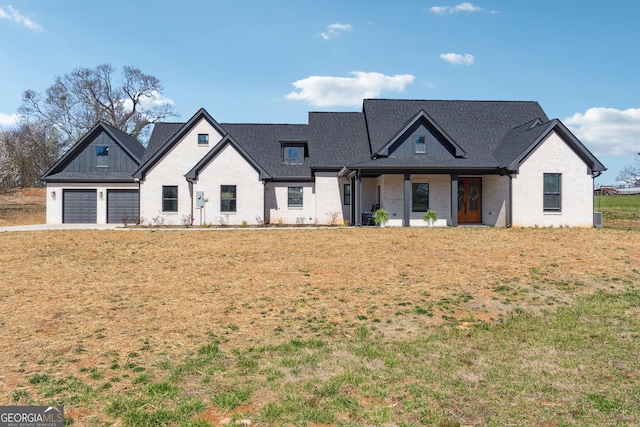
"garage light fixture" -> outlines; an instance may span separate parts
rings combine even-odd
[[[56,197],[56,193],[57,192],[53,191],[51,193],[52,198],[55,199]]]
[[[102,200],[103,198],[103,191],[100,191],[99,194],[100,199]]]

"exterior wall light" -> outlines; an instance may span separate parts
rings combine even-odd
[[[52,199],[56,200],[55,199],[56,197],[56,192],[54,191],[52,191],[51,194]]]

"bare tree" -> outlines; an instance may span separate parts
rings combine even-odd
[[[17,170],[16,166],[11,155],[8,140],[11,136],[11,131],[6,129],[1,131],[0,132],[0,188],[6,188],[15,187],[18,181]]]
[[[135,67],[124,66],[120,83],[114,82],[114,68],[109,64],[102,64],[93,69],[89,68],[78,68],[67,74],[55,77],[55,83],[42,94],[32,90],[24,91],[19,112],[23,117],[32,117],[42,120],[55,127],[64,135],[62,148],[66,148],[75,142],[100,120],[104,121],[137,138],[146,135],[145,130],[148,125],[167,118],[177,116],[172,104],[165,101],[161,93],[162,89],[159,79],[151,75],[145,74]]]
[[[56,160],[59,156],[62,137],[57,129],[43,121],[29,122],[25,121],[10,129],[3,130],[0,134],[0,186],[5,187],[28,187],[41,185],[39,178]]]
[[[617,182],[622,182],[624,186],[629,187],[640,187],[640,153],[637,153],[632,164],[628,165],[624,167],[616,178]]]

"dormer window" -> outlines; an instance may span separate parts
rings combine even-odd
[[[423,135],[419,135],[415,136],[415,153],[418,154],[425,154],[426,152],[426,137]]]
[[[96,146],[96,166],[99,167],[108,167],[109,165],[109,147],[107,146]]]
[[[283,163],[291,165],[299,165],[304,164],[305,152],[305,145],[302,143],[288,143],[283,145]]]
[[[199,146],[208,145],[209,141],[209,135],[207,134],[198,134],[198,144]]]

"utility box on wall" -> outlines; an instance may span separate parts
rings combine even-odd
[[[204,206],[205,199],[204,198],[204,192],[202,191],[197,191],[196,194],[196,207],[201,208]]]

